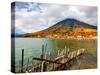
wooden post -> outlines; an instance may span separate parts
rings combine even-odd
[[[70,60],[71,53],[68,53],[68,57]]]
[[[46,62],[42,61],[41,64],[41,72],[45,71],[44,70],[44,63]],[[42,52],[41,59],[44,59],[44,45],[42,45]]]
[[[75,51],[73,51],[73,59],[75,56]]]
[[[23,68],[24,56],[24,49],[22,49],[22,58],[21,67],[21,71],[23,74]]]
[[[65,45],[65,53],[64,51],[65,55],[67,54],[66,47]]]
[[[61,55],[60,54],[60,51],[58,50],[57,56]]]
[[[67,50],[65,45],[65,56],[67,53],[66,49]]]
[[[41,68],[41,72],[44,72],[44,66],[45,62],[43,61],[42,60]]]
[[[50,55],[51,57],[51,53],[49,51],[48,56],[49,61],[51,59]]]
[[[78,56],[77,55],[77,51],[74,51],[74,57]]]
[[[47,44],[46,42],[45,51],[46,53]]]
[[[44,57],[43,54],[44,56],[44,45],[42,45],[42,50],[41,59],[45,58]]]
[[[55,68],[55,63],[53,63],[52,68],[53,71]]]
[[[39,73],[41,70],[41,64],[39,64]]]
[[[62,63],[66,62],[65,61],[65,48],[63,51],[63,59],[62,57],[63,62]]]
[[[47,57],[47,53],[46,48],[47,50],[47,43],[46,43],[44,51],[44,56],[45,60]]]
[[[64,50],[62,50],[60,54],[61,55],[65,54],[64,53]]]
[[[29,59],[28,57],[27,66],[26,71],[28,71],[29,63]]]
[[[80,50],[78,48],[77,55],[77,57],[80,53]]]
[[[21,72],[20,69],[20,59],[19,62],[19,74]]]
[[[44,58],[47,59],[48,59],[47,52],[45,52],[45,54]]]
[[[32,59],[32,63],[33,69],[32,67],[33,71],[34,72],[35,72],[34,61],[34,59]]]
[[[44,61],[42,61],[41,71],[43,72],[46,71],[47,67],[46,66],[46,62]],[[43,58],[41,59],[46,59],[47,55],[46,57],[46,53],[47,43],[44,49],[44,44],[42,49],[43,53],[42,51],[43,55]]]
[[[69,54],[69,47],[67,51],[67,57]]]

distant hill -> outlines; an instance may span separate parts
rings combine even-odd
[[[16,27],[17,28],[14,27],[12,28],[11,29],[11,37],[15,37],[15,36],[24,34],[26,33],[20,30],[22,29],[20,29]]]
[[[28,33],[23,35],[19,35],[16,37],[36,37],[36,38],[38,37],[43,38],[47,38],[45,37],[50,38],[66,38],[74,36],[74,37],[81,36],[87,37],[92,36],[96,36],[97,34],[97,27],[83,22],[79,21],[78,20],[69,18],[70,19],[66,19],[59,22],[55,24],[48,28],[38,32],[32,33]]]

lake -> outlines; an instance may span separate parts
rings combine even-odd
[[[19,62],[21,59],[21,52],[23,48],[25,52],[24,57],[24,65],[26,65],[28,58],[29,60],[30,65],[32,65],[32,64],[31,62],[33,57],[40,57],[42,49],[42,45],[46,45],[47,43],[47,49],[46,47],[47,54],[51,53],[51,58],[53,58],[55,54],[56,54],[58,50],[63,50],[65,47],[70,49],[70,51],[77,50],[81,48],[83,48],[87,50],[87,52],[95,56],[97,55],[97,40],[95,39],[87,39],[83,40],[69,39],[63,40],[65,39],[58,39],[42,38],[15,38],[15,58],[16,72],[18,71],[19,63]],[[13,38],[12,39],[13,41]]]

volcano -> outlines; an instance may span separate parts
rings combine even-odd
[[[74,37],[78,37],[79,36],[84,37],[97,36],[97,26],[94,26],[81,21],[75,19],[69,18],[67,19],[65,19],[55,24],[48,28],[41,31],[36,32],[32,33],[27,33],[22,35],[18,35],[18,37],[27,37],[42,38],[63,38]]]

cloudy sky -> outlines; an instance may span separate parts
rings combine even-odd
[[[21,30],[21,32],[29,33],[39,31],[47,28],[60,21],[67,18],[72,18],[85,22],[89,24],[94,25],[96,26],[97,24],[97,7],[91,6],[84,6],[74,5],[70,5],[54,4],[40,3],[20,2],[16,2],[15,7],[12,3],[12,23],[14,20],[14,12],[15,14],[15,29],[16,31],[19,30],[17,31]],[[15,8],[15,13],[14,11]],[[13,24],[12,27],[14,26]]]

